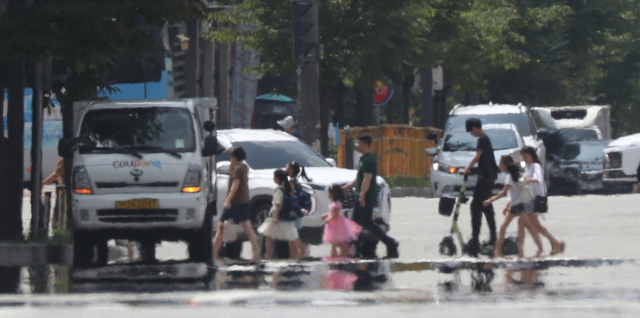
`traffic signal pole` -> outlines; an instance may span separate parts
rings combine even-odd
[[[290,2],[292,7],[292,56],[294,60],[298,62],[298,97],[300,106],[299,125],[303,140],[309,145],[313,145],[318,142],[319,138],[319,62],[318,0],[300,0]]]

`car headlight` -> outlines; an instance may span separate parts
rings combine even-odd
[[[433,169],[437,171],[446,172],[452,174],[456,174],[459,169],[454,167],[448,166],[437,162],[433,164]]]
[[[201,184],[202,176],[201,167],[197,165],[191,165],[186,175],[184,180],[182,192],[190,193],[201,192]]]
[[[76,166],[73,170],[73,182],[74,192],[77,194],[93,194],[92,189],[91,182],[87,171],[84,166]]]

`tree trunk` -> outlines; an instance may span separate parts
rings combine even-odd
[[[385,108],[387,119],[387,124],[394,124],[395,122],[395,108],[396,104],[391,101],[388,101]]]
[[[338,123],[341,129],[347,125],[345,117],[346,105],[346,101],[345,99],[348,92],[348,89],[344,83],[340,79],[339,83],[334,86],[334,95],[336,102],[336,107],[334,116],[334,121]]]
[[[374,124],[373,115],[373,94],[371,90],[356,89],[356,126],[361,127],[365,127],[370,126]]]
[[[437,91],[434,100],[434,126],[438,128],[443,129],[446,122],[447,117],[446,106],[446,102],[448,94],[451,88],[451,85],[445,84],[442,91]]]
[[[320,118],[320,138],[321,154],[325,157],[329,157],[329,142],[328,131],[330,116],[330,111],[332,99],[332,86],[328,85],[320,85],[320,109],[319,114]]]
[[[3,132],[0,136],[0,207],[4,207],[7,205],[8,199],[7,193],[8,189],[7,180],[8,166],[7,162],[8,158],[6,144],[6,139],[4,135],[4,126],[3,128]],[[4,68],[0,65],[0,113],[4,115],[4,96],[5,88],[4,73]],[[0,236],[7,231],[6,227],[4,222],[0,222]],[[0,213],[0,217],[5,218],[5,211]],[[0,276],[0,281],[2,278]]]
[[[413,87],[415,79],[413,74],[404,77],[403,86],[402,90],[404,107],[403,112],[403,124],[410,124],[410,114],[409,116],[411,105],[411,88]]]
[[[6,204],[2,208],[3,213],[0,217],[5,226],[5,230],[0,235],[3,239],[22,239],[22,216],[24,157],[24,80],[24,60],[15,61],[10,67],[7,67],[7,74],[11,74],[11,78],[7,79],[8,89],[8,101],[7,118],[8,138],[6,147],[7,151],[7,180],[6,184],[7,190],[7,199]]]

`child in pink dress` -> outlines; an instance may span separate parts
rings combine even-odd
[[[322,216],[322,219],[326,221],[323,237],[323,242],[331,244],[332,246],[331,256],[334,257],[338,256],[343,257],[347,257],[349,254],[349,243],[352,241],[357,240],[362,230],[362,227],[353,221],[345,217],[342,212],[342,207],[340,202],[344,199],[344,193],[342,187],[333,184],[329,190],[329,197],[332,201],[329,207],[330,212]],[[340,253],[336,252],[339,247]]]

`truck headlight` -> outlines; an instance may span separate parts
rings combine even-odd
[[[202,170],[200,166],[196,165],[191,165],[185,177],[183,184],[182,192],[189,193],[193,193],[200,192],[201,190]]]
[[[89,176],[85,167],[83,166],[76,166],[73,170],[73,185],[74,193],[79,194],[83,194],[88,195],[93,194],[91,183]]]

